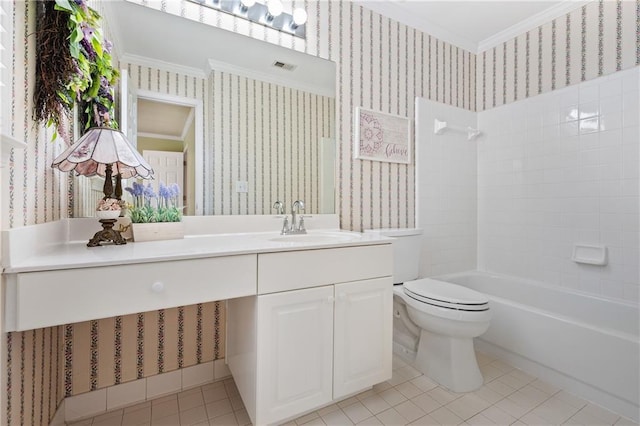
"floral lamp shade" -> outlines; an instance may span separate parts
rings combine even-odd
[[[91,176],[98,175],[103,177],[107,175],[107,166],[109,166],[113,175],[120,175],[122,179],[137,177],[148,179],[153,177],[153,170],[147,162],[137,151],[126,138],[123,133],[114,129],[97,127],[90,129],[74,144],[68,148],[54,160],[51,166],[65,172],[75,171],[78,175]]]

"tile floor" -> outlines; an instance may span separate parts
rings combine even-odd
[[[466,426],[495,425],[636,425],[629,420],[572,395],[489,356],[478,353],[478,360],[485,379],[485,385],[475,392],[463,394],[452,393],[434,383],[394,355],[393,379],[377,385],[372,389],[289,422],[284,426],[349,425],[462,425]],[[70,424],[74,426],[185,426],[250,425],[249,418],[232,379],[225,380],[104,414],[94,418]]]

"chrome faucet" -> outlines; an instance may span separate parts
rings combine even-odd
[[[275,209],[278,215],[283,215],[284,213],[284,205],[281,201],[277,201],[273,204],[272,208]]]
[[[306,234],[306,231],[304,223],[304,217],[300,215],[299,218],[298,215],[300,214],[300,210],[304,211],[305,206],[303,200],[296,200],[292,205],[292,217],[290,225],[287,216],[285,216],[283,226],[281,233],[282,235],[297,234]]]

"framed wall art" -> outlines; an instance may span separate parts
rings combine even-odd
[[[405,117],[367,110],[356,106],[355,115],[355,138],[354,157],[358,159],[387,162],[411,164],[412,159],[411,128],[411,120]]]

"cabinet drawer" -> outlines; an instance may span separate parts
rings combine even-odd
[[[387,276],[391,276],[393,271],[392,248],[391,244],[363,246],[330,249],[308,250],[292,252],[267,253],[258,255],[258,293],[262,294],[354,281]]]
[[[150,263],[54,271],[22,273],[11,276],[7,281],[7,306],[13,307],[7,310],[7,331],[17,331],[115,316],[232,298],[256,294],[256,255],[235,256]]]

